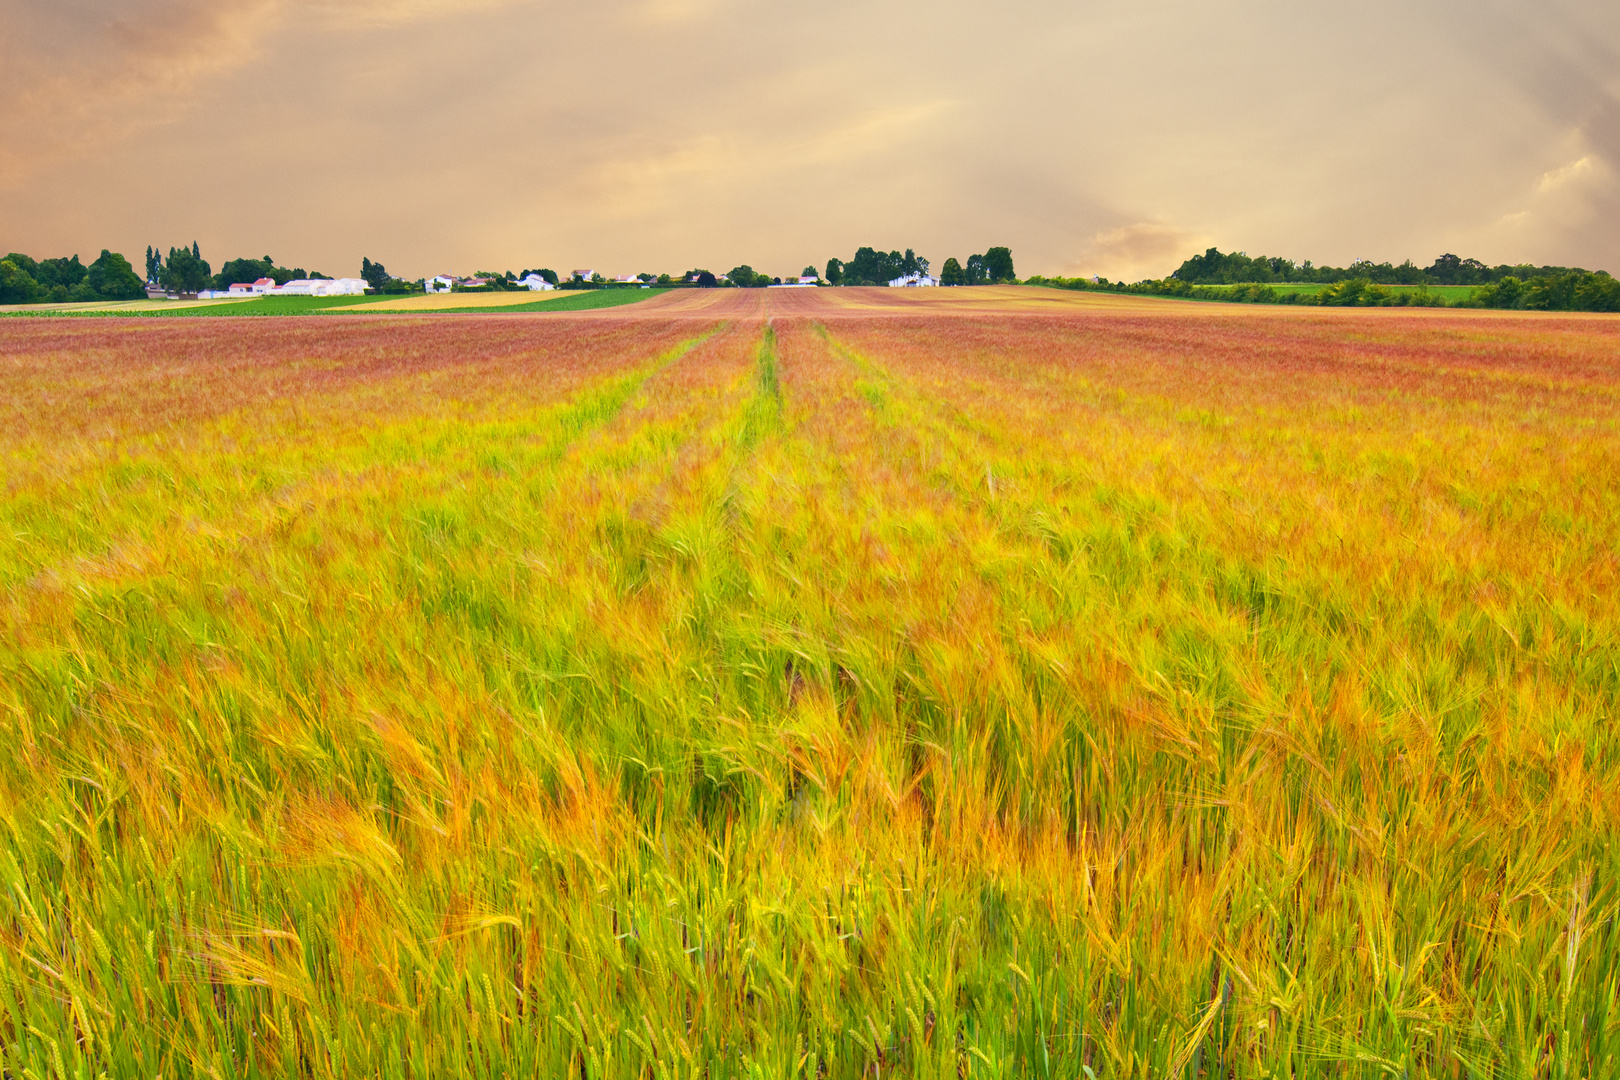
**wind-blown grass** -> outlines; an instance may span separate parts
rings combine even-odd
[[[1620,461],[1613,321],[1141,309],[1059,315],[875,315],[827,303],[818,319],[344,320],[0,326],[0,455],[0,1030],[13,1076],[1315,1076],[1582,1077],[1614,1072],[1620,739],[1614,733]]]

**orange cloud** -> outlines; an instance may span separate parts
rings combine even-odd
[[[1170,273],[1188,256],[1200,252],[1213,241],[1207,234],[1164,223],[1139,222],[1094,235],[1085,254],[1070,266],[1070,273],[1095,274],[1118,280],[1135,280],[1145,277],[1161,277]]]

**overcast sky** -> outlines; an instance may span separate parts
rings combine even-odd
[[[1428,263],[1439,254],[1620,269],[1620,4],[1610,0],[1361,0],[1357,3],[1021,0],[897,4],[828,0],[0,0],[0,247],[40,257],[121,249],[139,266],[145,246],[199,242],[209,261],[257,255],[331,274],[355,274],[364,255],[402,276],[542,267],[620,272],[727,269],[741,262],[782,275],[864,245],[915,249],[936,265],[1005,243],[1021,272],[1161,276],[1206,245],[1339,264],[1358,258]]]

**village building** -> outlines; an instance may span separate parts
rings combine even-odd
[[[440,292],[449,292],[457,282],[453,275],[441,274],[425,281],[425,291],[429,293]]]
[[[169,292],[161,294],[168,298],[185,300],[240,299],[258,296],[333,296],[364,295],[368,289],[368,283],[358,278],[323,279],[303,279],[293,280],[279,286],[271,278],[265,277],[250,283],[235,283],[222,290],[203,290],[194,294],[182,292]],[[153,296],[152,290],[148,290],[148,295]]]
[[[940,283],[938,278],[927,274],[914,273],[891,280],[887,283],[889,287],[936,287]]]
[[[516,284],[531,291],[551,291],[557,287],[535,273],[529,273],[524,277],[517,280]]]
[[[341,278],[339,279],[296,279],[268,291],[267,295],[337,296],[352,295],[362,295],[367,291],[368,285],[362,278]]]
[[[264,295],[269,293],[277,287],[274,279],[267,277],[262,277],[251,283],[236,283],[229,286],[226,292],[232,296],[247,296]]]

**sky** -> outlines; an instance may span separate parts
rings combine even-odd
[[[915,250],[934,264],[1009,245],[1019,273],[1159,277],[1208,246],[1338,265],[1360,258],[1427,263],[1446,251],[1483,260],[1620,269],[1620,5],[1610,0],[1361,0],[1357,3],[1017,0],[901,4],[860,0],[0,0],[0,248],[43,257],[120,250],[139,268],[145,247],[198,243],[209,261],[260,256],[336,276],[356,274],[364,255],[401,277],[543,267],[610,274],[752,267],[785,276],[864,246]]]

